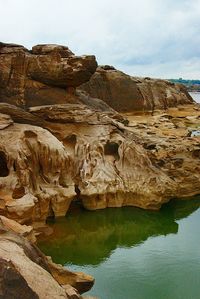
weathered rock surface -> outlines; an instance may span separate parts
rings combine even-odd
[[[118,206],[132,205],[148,209],[158,209],[165,202],[176,196],[180,197],[199,193],[198,156],[197,143],[189,136],[188,121],[198,126],[199,111],[183,87],[161,80],[133,78],[108,66],[98,68],[95,74],[96,62],[93,56],[76,57],[67,47],[52,45],[37,45],[30,51],[21,46],[16,45],[0,44],[0,99],[5,102],[0,103],[0,166],[0,209],[1,213],[23,223],[44,222],[49,215],[64,216],[73,200],[80,200],[87,209],[95,209]],[[186,122],[181,118],[170,115],[166,117],[152,116],[151,122],[146,125],[142,118],[130,114],[123,117],[107,104],[119,110],[140,111],[162,109],[186,103],[190,104],[184,119],[189,118]],[[48,97],[51,93],[55,105],[47,105],[48,102],[40,98],[39,86],[44,86]],[[95,97],[100,97],[103,101],[89,96],[83,91],[76,91],[75,87],[89,80],[92,75],[90,81],[83,86]],[[181,160],[186,158],[188,162],[183,163],[183,168],[173,172],[172,168],[180,168]],[[32,97],[29,97],[29,90],[34,87]],[[63,105],[63,91],[67,96]],[[38,98],[40,106],[34,105]],[[24,111],[23,106],[30,107]],[[131,125],[134,117],[135,123]],[[150,116],[145,116],[147,121]],[[176,128],[181,127],[181,131]]]
[[[31,52],[22,46],[9,44],[0,43],[0,102],[5,102],[23,107],[45,104],[60,103],[65,103],[69,101],[78,102],[78,97],[74,96],[75,88],[88,80],[96,70],[97,64],[94,56],[84,55],[86,56],[75,56],[67,47],[55,45],[39,45],[32,48]]]
[[[48,130],[38,127],[16,123],[0,131],[1,142],[0,147],[1,175],[0,179],[1,189],[1,212],[8,217],[24,223],[44,221],[50,215],[60,216],[65,215],[71,202],[77,195],[87,209],[95,209],[115,206],[132,205],[152,209],[158,209],[161,204],[173,196],[175,191],[174,183],[171,179],[152,164],[144,148],[134,140],[134,134],[128,136],[126,127],[105,113],[96,112],[85,108],[78,114],[78,107],[72,105],[71,110],[68,105],[56,106],[46,106],[31,109],[33,114],[46,120],[45,126]]]
[[[13,220],[25,224],[39,226],[45,223],[48,216],[65,216],[73,200],[80,201],[85,208],[92,210],[110,207],[135,206],[147,209],[159,209],[162,204],[175,197],[180,198],[200,194],[200,154],[199,137],[194,133],[200,130],[200,108],[193,101],[183,86],[170,83],[166,81],[132,77],[120,72],[109,66],[99,67],[95,73],[97,64],[94,56],[75,56],[67,47],[55,45],[36,45],[31,51],[19,45],[0,43],[0,258],[0,298],[81,298],[76,289],[81,293],[90,289],[94,282],[93,278],[82,273],[72,273],[55,264],[23,237],[35,242],[35,236],[30,226],[17,226]],[[115,110],[129,112],[121,115]],[[46,284],[38,283],[39,279]]]
[[[58,299],[58,298],[81,299],[77,289],[81,292],[87,291],[92,287],[94,280],[91,276],[80,273],[73,273],[55,264],[49,259],[45,257],[39,249],[24,238],[23,235],[26,235],[27,231],[30,233],[30,227],[20,225],[14,221],[1,217],[0,220],[0,278],[1,282],[0,287],[0,298],[4,299],[33,298],[41,299],[46,298]],[[73,286],[77,286],[76,290]]]
[[[109,66],[100,66],[88,82],[87,82],[78,88],[85,91],[91,96],[103,100],[114,109],[119,112],[141,111],[153,111],[159,109],[164,110],[170,107],[175,107],[180,104],[187,104],[194,103],[186,88],[180,84],[175,84],[165,80],[157,79],[133,77],[128,75]]]
[[[28,125],[18,124],[14,124],[0,131],[0,167],[0,212],[8,217],[24,223],[28,223],[34,221],[45,221],[48,215],[54,214],[58,216],[65,215],[72,200],[75,195],[74,184],[72,177],[73,162],[61,142],[48,131],[39,127]]]

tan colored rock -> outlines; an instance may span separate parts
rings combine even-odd
[[[49,132],[41,128],[28,125],[19,124],[15,124],[0,131],[0,163],[1,167],[0,174],[0,211],[10,218],[17,220],[24,223],[29,223],[33,221],[40,222],[45,221],[48,215],[54,214],[58,216],[65,215],[71,202],[75,195],[74,184],[72,177],[73,164],[62,143]]]
[[[5,299],[15,298],[13,299],[22,298],[38,298],[36,299],[50,298],[59,299],[57,298],[79,299],[81,298],[79,292],[70,285],[71,281],[77,281],[77,286],[83,291],[87,284],[87,290],[91,288],[95,280],[90,276],[82,274],[73,273],[67,270],[47,259],[37,247],[21,236],[24,235],[31,229],[29,227],[20,225],[14,221],[8,219],[4,217],[0,217],[0,278],[1,282],[0,287],[0,296]],[[62,275],[62,282],[60,278]]]
[[[173,195],[173,181],[166,176],[152,165],[144,149],[134,141],[134,136],[124,136],[124,132],[127,130],[124,125],[110,118],[108,114],[93,112],[87,109],[83,109],[80,114],[73,105],[70,112],[68,105],[62,106],[56,106],[54,107],[41,107],[29,109],[31,112],[50,121],[47,128],[62,141],[66,149],[74,163],[74,173],[73,171],[74,182],[80,192],[79,196],[84,206],[88,209],[96,209],[115,206],[132,205],[152,209],[158,209],[160,205]]]
[[[44,221],[50,215],[60,216],[65,215],[73,199],[78,198],[86,208],[91,210],[109,207],[118,207],[131,205],[147,209],[159,209],[161,205],[174,197],[180,197],[198,194],[200,190],[198,167],[198,147],[193,138],[189,137],[189,131],[188,122],[198,125],[199,113],[195,106],[190,105],[175,112],[174,108],[165,114],[145,115],[136,116],[130,113],[125,116],[129,121],[129,125],[125,126],[112,117],[116,114],[110,111],[104,113],[94,110],[82,105],[65,104],[29,108],[28,114],[42,120],[47,130],[29,125],[15,124],[0,131],[1,141],[2,163],[4,172],[0,181],[2,187],[0,194],[0,207],[3,214],[24,223]],[[181,159],[184,159],[183,169],[176,171]],[[177,118],[179,122],[179,129],[177,129]],[[15,137],[13,140],[13,132],[15,132]],[[18,142],[16,147],[16,138]]]
[[[81,293],[81,294],[90,290],[92,287],[94,283],[94,279],[93,277],[82,272],[72,272],[63,268],[62,266],[57,264],[53,263],[50,257],[48,257],[48,263],[49,269],[52,275],[57,282],[61,285],[66,285],[68,284],[73,287]]]
[[[67,58],[73,56],[74,56],[74,54],[68,47],[60,45],[52,44],[45,44],[41,45],[37,45],[32,47],[32,51],[31,52],[35,55],[46,55],[54,53],[56,54],[57,52],[63,58]]]
[[[183,85],[175,84],[165,80],[157,79],[133,77],[128,75],[109,66],[100,66],[88,82],[87,82],[78,88],[85,91],[91,96],[95,98],[98,98],[104,101],[114,109],[119,112],[130,112],[137,111],[141,112],[148,111],[154,112],[152,111],[159,109],[164,110],[170,107],[175,107],[180,104],[188,104],[193,103],[193,100]]]
[[[200,126],[200,110],[196,109],[197,107],[190,105],[176,109],[172,108],[168,109],[166,114],[161,113],[154,116],[144,116],[126,115],[129,121],[129,126],[131,131],[140,136],[140,142],[147,151],[147,153],[153,165],[160,168],[167,176],[173,180],[176,187],[174,197],[181,198],[185,198],[199,194],[200,182],[199,169],[200,171],[199,148],[199,137],[190,137],[192,133],[196,131]],[[141,128],[140,124],[145,124],[145,128]],[[188,115],[189,117],[189,124],[188,121]]]
[[[2,226],[8,230],[9,230],[26,238],[33,243],[37,242],[36,241],[36,239],[34,231],[32,226],[22,225],[21,225],[17,222],[7,218],[3,216],[0,216],[0,220],[1,226]]]
[[[13,122],[13,121],[9,115],[4,114],[0,113],[0,130],[4,129],[14,123]]]
[[[87,209],[94,209],[132,205],[148,209],[157,209],[172,198],[198,194],[200,190],[199,183],[198,164],[199,152],[198,143],[192,134],[192,126],[199,126],[199,108],[193,102],[183,87],[161,80],[131,77],[108,66],[98,68],[85,89],[90,88],[96,92],[95,96],[102,98],[105,102],[96,98],[92,98],[82,91],[74,89],[82,82],[87,81],[95,70],[96,64],[94,57],[89,56],[77,57],[66,47],[54,45],[37,45],[30,52],[21,46],[0,44],[0,100],[7,102],[0,104],[2,127],[0,135],[0,213],[24,223],[44,222],[48,216],[64,216],[73,199],[80,200]],[[124,117],[108,106],[109,103],[118,110],[130,110]],[[52,95],[50,102],[55,101],[53,105],[46,105],[48,96]],[[40,98],[45,105],[34,107],[34,100],[39,104]],[[157,109],[165,109],[166,113],[162,115]],[[166,109],[171,106],[178,108],[171,108],[169,115]],[[138,112],[151,111],[153,115]],[[17,107],[9,103],[14,103],[23,107]],[[182,105],[188,103],[187,109]],[[23,108],[30,105],[29,110]]]

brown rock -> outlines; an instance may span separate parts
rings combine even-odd
[[[71,56],[74,56],[74,54],[68,47],[60,45],[52,44],[44,44],[42,45],[37,45],[32,47],[32,51],[31,52],[36,55],[46,55],[54,53],[58,53],[63,58],[67,58]]]
[[[118,112],[129,112],[138,111],[142,112],[147,111],[153,111],[159,109],[164,110],[170,107],[175,107],[180,104],[188,104],[193,103],[193,100],[183,85],[175,84],[165,80],[145,78],[132,77],[111,67],[103,66],[100,66],[88,82],[79,87],[82,90],[86,91],[91,97],[98,98],[104,101]]]
[[[56,299],[60,298],[77,299],[81,298],[77,290],[73,288],[70,283],[76,281],[80,283],[76,285],[82,290],[84,290],[86,286],[86,281],[88,278],[87,287],[87,291],[93,285],[94,279],[90,276],[73,273],[67,270],[47,259],[37,247],[18,234],[22,235],[27,230],[27,226],[22,226],[1,216],[0,225],[0,278],[1,282],[0,287],[0,298],[7,299],[14,298],[18,299],[19,298],[30,299],[34,298],[43,299],[52,298]]]
[[[80,85],[88,80],[96,70],[97,64],[94,56],[84,55],[86,56],[75,56],[67,47],[56,45],[38,45],[32,48],[31,52],[22,46],[18,45],[0,43],[0,102],[4,102],[22,107],[38,105],[38,100],[40,97],[40,104],[52,104],[52,96],[54,99],[54,103],[65,103],[68,101],[78,102],[79,101],[77,97],[73,96],[72,91],[75,87]]]
[[[4,114],[0,113],[0,130],[4,129],[14,123],[13,122],[13,121],[9,115]]]
[[[0,258],[0,266],[1,264],[0,271],[1,284],[0,291],[0,298],[5,299],[11,299],[9,298],[16,299],[20,298],[29,299],[39,299],[39,298],[38,294],[33,291],[24,278],[20,273],[16,267],[10,260],[5,260],[7,259]]]
[[[61,285],[66,285],[68,284],[76,289],[81,294],[90,290],[94,284],[94,278],[91,276],[81,272],[72,272],[65,269],[60,265],[54,264],[49,256],[48,259],[48,265],[51,273],[55,280]]]
[[[85,82],[87,82],[96,69],[97,65],[96,61],[94,56],[80,56],[82,57],[71,56],[67,58],[62,58],[58,51],[50,55],[33,55],[29,57],[28,62],[28,74],[32,79],[48,85],[53,86],[64,88],[69,87],[75,87],[80,85]]]
[[[124,74],[109,66],[99,68],[85,88],[92,92],[105,101],[94,98],[75,88],[81,81],[88,80],[96,66],[95,58],[90,56],[76,57],[67,47],[52,45],[39,45],[28,51],[20,46],[5,45],[1,46],[0,61],[0,99],[9,102],[0,104],[2,127],[0,131],[0,212],[23,223],[44,222],[48,216],[64,216],[74,198],[79,199],[87,209],[97,209],[117,206],[132,205],[148,209],[158,209],[164,203],[177,196],[193,195],[199,193],[199,148],[189,131],[188,126],[198,126],[199,109],[194,105],[183,87],[163,80],[155,80],[148,78],[134,78]],[[25,109],[8,104],[12,102],[19,105],[34,106],[34,99],[38,104],[43,93],[44,105]],[[108,103],[119,110],[128,110],[129,114],[124,117],[108,106]],[[166,109],[180,104],[182,108],[174,108],[162,115],[155,109]],[[135,110],[142,111],[153,111],[154,115],[135,114]],[[47,105],[48,94],[52,94],[51,103],[55,100],[54,105]],[[185,111],[183,103],[189,103]],[[196,181],[192,187],[192,180]],[[68,83],[71,79],[74,83]]]

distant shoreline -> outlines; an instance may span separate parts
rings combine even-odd
[[[173,83],[177,83],[185,85],[189,93],[190,92],[200,92],[200,80],[191,80],[179,78],[180,79],[169,79],[169,81]]]

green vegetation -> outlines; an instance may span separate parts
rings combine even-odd
[[[178,78],[180,79],[169,79],[170,82],[175,83],[179,83],[184,85],[189,89],[187,90],[196,91],[200,91],[200,80],[193,80]]]

